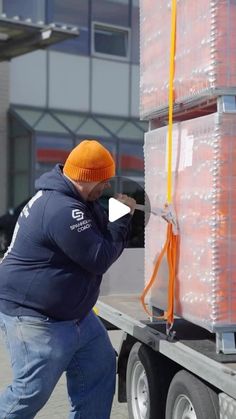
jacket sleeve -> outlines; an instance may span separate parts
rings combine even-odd
[[[112,224],[112,228],[108,228],[104,234],[100,233],[94,224],[91,214],[86,209],[66,207],[58,210],[47,224],[46,228],[47,234],[54,243],[72,260],[86,270],[95,274],[104,274],[112,264],[121,254],[126,244],[129,227],[132,216],[128,214]]]
[[[101,205],[102,204],[97,203],[99,210],[103,217],[103,223],[106,225],[112,236],[114,241],[118,240],[119,242],[121,232],[120,227],[121,229],[124,224],[123,219],[123,217],[114,222],[109,222],[108,215],[108,214]],[[132,224],[131,222],[132,216],[130,216],[130,222],[125,222],[124,236],[124,240],[125,242],[124,247],[126,247],[131,234]]]

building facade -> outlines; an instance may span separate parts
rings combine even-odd
[[[62,0],[2,0],[2,12],[10,18],[24,20],[31,19],[33,23],[42,22],[68,26],[79,26],[80,34],[78,38],[57,44],[46,50],[41,50],[13,59],[9,66],[9,79],[8,145],[7,194],[7,205],[15,206],[33,193],[35,180],[40,174],[54,166],[57,161],[63,163],[70,150],[84,138],[97,138],[113,153],[117,164],[117,176],[127,176],[142,185],[143,179],[143,139],[146,123],[139,121],[139,0]]]

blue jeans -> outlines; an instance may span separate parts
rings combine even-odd
[[[109,419],[111,407],[115,389],[115,381],[116,365],[115,352],[111,345],[107,332],[98,318],[92,312],[79,324],[75,321],[64,321],[58,322],[48,318],[41,318],[25,316],[13,317],[0,313],[0,324],[5,334],[7,347],[9,351],[13,375],[13,382],[0,395],[0,419],[32,419],[46,403],[63,372],[66,371],[67,389],[71,408],[68,419]]]

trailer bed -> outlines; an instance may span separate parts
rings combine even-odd
[[[230,396],[236,399],[236,355],[232,355],[216,354],[216,348],[214,335],[209,332],[182,319],[176,319],[173,330],[177,333],[174,339],[170,341],[165,332],[165,323],[161,321],[150,322],[140,303],[138,295],[132,294],[125,294],[123,295],[117,295],[101,296],[97,304],[98,315],[111,324],[149,346],[154,350],[161,353],[191,372],[195,374]]]

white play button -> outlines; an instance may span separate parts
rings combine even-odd
[[[131,211],[130,207],[124,204],[118,200],[114,198],[110,198],[109,201],[108,213],[108,217],[110,222],[113,222],[127,214]]]

